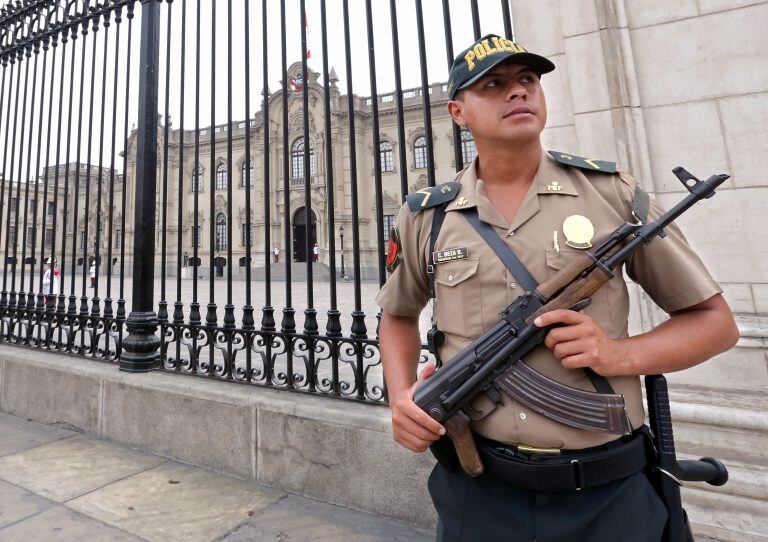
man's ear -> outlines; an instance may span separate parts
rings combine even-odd
[[[463,116],[463,109],[461,101],[457,100],[450,100],[447,105],[449,113],[456,124],[463,128],[467,127],[466,126],[466,122]]]

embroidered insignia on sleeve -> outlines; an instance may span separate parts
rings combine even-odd
[[[400,262],[400,252],[401,244],[397,230],[393,228],[391,231],[388,245],[388,249],[386,263],[386,268],[389,273],[393,273],[399,264]]]
[[[458,194],[461,184],[457,182],[448,182],[432,187],[426,187],[406,196],[406,201],[411,212],[418,212],[441,204],[453,200]]]
[[[590,158],[586,158],[557,151],[550,150],[549,153],[552,157],[560,163],[586,170],[605,173],[616,173],[616,163],[614,162]]]

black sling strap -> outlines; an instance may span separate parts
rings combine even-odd
[[[427,271],[429,283],[428,297],[431,299],[435,299],[435,273],[434,252],[435,244],[444,220],[446,208],[449,202],[444,203],[444,204],[437,206],[434,210],[430,234],[429,245],[429,253]]]
[[[428,299],[436,299],[435,286],[435,273],[434,250],[437,239],[445,217],[445,210],[449,202],[447,202],[434,208],[429,243],[429,253],[427,269],[428,279]],[[439,352],[439,348],[444,343],[445,337],[443,333],[438,329],[434,317],[434,308],[433,306],[432,326],[427,335],[427,340],[428,348],[435,358],[435,363],[438,368],[442,366],[442,360]]]
[[[505,266],[512,274],[516,281],[527,291],[533,292],[537,288],[538,284],[536,280],[524,265],[506,244],[498,235],[492,226],[480,220],[476,208],[470,208],[462,213],[466,219],[481,236],[497,255]]]
[[[631,204],[632,212],[634,216],[639,222],[644,223],[646,222],[650,205],[649,195],[641,188],[637,185]]]

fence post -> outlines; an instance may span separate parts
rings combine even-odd
[[[132,308],[126,323],[128,335],[123,342],[123,351],[119,365],[120,371],[148,372],[158,364],[160,340],[156,334],[158,319],[154,309],[155,210],[156,206],[158,100],[158,85],[160,34],[160,10],[161,0],[141,0],[142,10],[140,57],[139,108],[137,142],[133,257],[133,269]]]

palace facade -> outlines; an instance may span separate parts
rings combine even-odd
[[[330,236],[335,236],[337,253],[341,250],[343,232],[348,276],[353,274],[351,251],[354,227],[359,227],[361,278],[377,277],[377,251],[374,152],[379,152],[383,202],[383,231],[386,242],[402,200],[400,154],[406,157],[405,179],[409,192],[428,185],[427,153],[421,88],[403,91],[404,141],[398,139],[397,112],[393,93],[378,96],[380,138],[374,151],[371,98],[353,96],[359,221],[352,221],[352,173],[350,169],[348,99],[338,88],[335,72],[331,70],[330,89],[331,140],[326,142],[323,86],[317,73],[310,70],[307,85],[291,85],[288,90],[288,149],[283,146],[283,89],[269,95],[269,123],[261,110],[248,122],[240,120],[232,124],[232,163],[227,163],[228,124],[203,127],[198,132],[169,126],[166,157],[165,127],[159,122],[156,230],[156,273],[161,273],[162,235],[166,235],[166,276],[176,275],[180,238],[183,274],[190,276],[196,242],[200,276],[211,273],[210,258],[214,252],[214,273],[222,275],[231,263],[234,277],[244,275],[248,236],[246,208],[246,124],[250,124],[250,209],[253,267],[263,267],[266,253],[279,246],[281,265],[287,255],[295,262],[306,262],[306,232],[302,91],[309,91],[309,120],[311,220],[310,245],[318,244],[321,263],[327,263]],[[66,266],[71,266],[72,237],[77,234],[76,264],[81,265],[96,255],[96,233],[101,230],[98,250],[102,267],[108,260],[109,221],[111,216],[113,262],[125,242],[126,273],[131,271],[137,139],[135,130],[129,138],[125,177],[115,172],[111,215],[109,189],[111,170],[92,165],[74,164],[58,167],[58,189],[53,199],[56,166],[48,167],[49,196],[46,205],[45,226],[41,228],[42,212],[38,216],[38,238],[44,237],[47,257],[53,234],[52,216],[57,211],[56,260],[60,260],[65,185],[69,187]],[[436,182],[450,179],[455,170],[452,123],[446,109],[448,98],[444,83],[429,86]],[[470,161],[477,154],[470,132],[461,132],[463,160]],[[75,181],[79,182],[77,228],[72,228]],[[301,64],[295,62],[289,69],[289,81],[300,80]],[[332,172],[334,209],[328,209],[328,174]],[[228,213],[228,178],[232,178],[232,213]],[[126,189],[126,221],[123,229],[121,200]],[[32,213],[28,212],[27,230],[31,247]],[[336,231],[329,231],[329,211],[333,212]],[[264,154],[264,130],[268,130],[269,152]],[[21,261],[22,239],[18,235],[16,255]],[[332,165],[326,162],[326,146],[331,145]],[[288,171],[284,171],[283,153],[289,153]],[[269,172],[268,190],[265,185],[265,162]],[[44,174],[41,179],[38,197],[42,200]],[[232,250],[232,262],[228,262],[228,244]],[[101,208],[97,189],[102,185]],[[26,202],[22,185],[21,206]],[[264,243],[269,230],[270,247]],[[197,197],[197,227],[194,211]],[[167,226],[163,229],[163,209]],[[264,219],[269,208],[269,223]],[[86,196],[87,177],[90,190]]]

